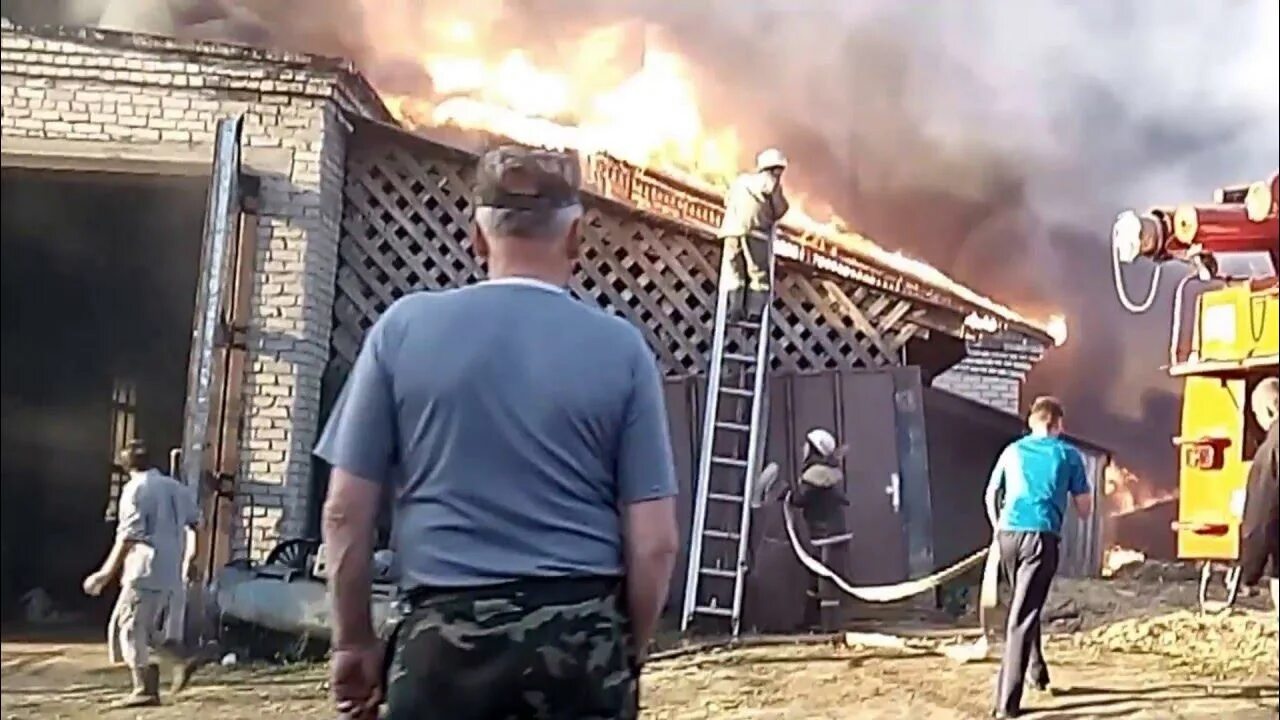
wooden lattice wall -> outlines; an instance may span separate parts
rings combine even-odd
[[[484,266],[473,257],[469,238],[472,160],[463,154],[423,142],[403,143],[381,137],[361,138],[358,132],[349,146],[333,337],[334,359],[341,373],[354,360],[364,333],[394,300],[408,292],[461,286],[484,278]],[[571,289],[578,297],[625,316],[643,330],[668,377],[704,373],[709,353],[720,249],[715,239],[695,230],[589,195],[585,220],[583,251]],[[783,263],[778,270],[778,291],[773,309],[773,368],[785,371],[900,365],[903,344],[922,331],[912,320],[921,311],[908,300],[849,282],[818,278],[803,267]]]

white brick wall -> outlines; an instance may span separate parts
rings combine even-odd
[[[966,358],[933,379],[932,386],[1012,414],[1020,414],[1021,390],[1026,374],[1044,353],[1044,347],[1026,340],[1012,337],[998,337],[968,344]]]
[[[244,115],[243,144],[248,148],[278,148],[288,159],[279,172],[263,174],[248,360],[244,388],[244,412],[234,545],[241,549],[251,532],[254,554],[261,557],[279,538],[298,536],[305,531],[311,499],[311,448],[317,432],[321,379],[328,359],[347,128],[338,106],[386,114],[365,83],[333,61],[209,44],[185,44],[166,39],[95,31],[28,31],[5,24],[0,58],[0,124],[4,140],[82,141],[77,146],[98,143],[183,146],[211,145],[217,120],[234,114]]]

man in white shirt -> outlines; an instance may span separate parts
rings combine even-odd
[[[159,704],[159,670],[150,652],[181,643],[186,583],[194,563],[195,533],[200,517],[196,498],[191,489],[153,467],[144,443],[134,439],[120,452],[119,463],[131,476],[121,491],[116,539],[101,568],[84,579],[83,590],[94,597],[119,575],[121,589],[108,626],[108,650],[112,662],[126,664],[132,672],[133,692],[120,703],[120,707],[141,707]],[[180,661],[174,671],[174,690],[184,687],[195,665]]]

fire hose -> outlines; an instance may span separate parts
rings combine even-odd
[[[891,603],[908,598],[936,588],[964,574],[981,563],[989,552],[988,548],[981,549],[953,565],[921,578],[891,585],[851,586],[841,575],[810,555],[798,538],[788,492],[782,499],[785,526],[792,549],[797,558],[807,570],[831,582],[844,593],[863,601],[875,603]]]
[[[1112,253],[1113,276],[1115,289],[1119,300],[1126,310],[1134,314],[1141,314],[1147,312],[1154,304],[1158,290],[1163,266],[1157,265],[1153,274],[1149,291],[1145,299],[1140,303],[1135,303],[1129,296],[1125,287],[1121,266],[1122,264],[1119,248],[1113,247]]]

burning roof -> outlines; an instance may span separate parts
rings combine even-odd
[[[501,54],[466,55],[467,28],[459,24],[438,53],[426,52],[420,62],[430,73],[435,86],[421,95],[383,93],[349,62],[326,56],[276,51],[236,44],[82,28],[22,29],[33,35],[125,50],[251,62],[281,71],[281,80],[292,80],[290,72],[304,70],[337,76],[342,82],[335,92],[346,110],[383,122],[393,120],[412,132],[447,127],[481,131],[525,144],[576,150],[583,156],[591,191],[706,231],[719,223],[722,187],[738,170],[739,147],[733,130],[710,131],[703,128],[695,93],[679,56],[646,44],[638,70],[613,78],[607,89],[594,88],[586,98],[567,73],[590,66],[590,58],[618,41],[615,29],[605,28],[582,39],[583,54],[565,73],[542,70],[518,49]],[[927,263],[884,248],[851,229],[838,216],[822,222],[805,211],[806,198],[797,196],[784,220],[778,251],[781,257],[959,313],[964,331],[972,337],[1010,329],[1044,342],[1065,340],[1065,324],[1061,317],[1038,322],[959,283]]]
[[[642,30],[637,52],[634,25],[606,25],[589,30],[561,52],[561,69],[540,68],[522,48],[494,52],[469,22],[457,21],[436,25],[428,47],[415,59],[431,78],[433,87],[424,93],[384,94],[388,107],[404,127],[417,130],[447,127],[484,131],[528,145],[579,151],[597,166],[608,167],[594,185],[599,192],[704,228],[718,224],[723,189],[739,170],[742,151],[733,128],[706,128],[690,73],[682,56],[663,47],[660,39]],[[783,222],[783,242],[778,254],[831,272],[963,312],[966,330],[979,335],[1009,328],[1058,345],[1066,340],[1065,319],[1057,316],[1038,322],[957,282],[930,264],[884,248],[852,229],[839,216],[820,221],[805,208],[819,204],[792,192],[794,202]],[[637,63],[617,62],[618,56],[639,56]]]

